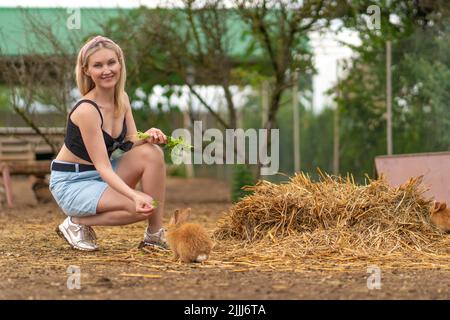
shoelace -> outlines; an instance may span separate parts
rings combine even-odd
[[[157,237],[160,242],[166,243],[165,232],[166,231],[162,228],[156,233],[152,234],[150,233],[146,230],[145,234],[145,238],[152,238]]]
[[[93,240],[97,240],[96,235],[94,231],[91,227],[82,225],[77,225],[75,229],[76,232],[81,231],[82,237],[81,241],[82,241],[87,238],[92,238]]]
[[[97,237],[95,232],[93,228],[89,226],[86,227],[88,228],[90,235],[91,233],[91,235],[93,239],[93,240],[97,240]]]

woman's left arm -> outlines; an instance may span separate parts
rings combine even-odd
[[[167,143],[167,138],[165,134],[160,130],[156,128],[151,128],[144,133],[150,134],[150,138],[146,139],[139,139],[137,136],[137,130],[135,122],[133,117],[132,110],[128,95],[125,92],[126,102],[126,110],[125,119],[127,127],[127,133],[126,140],[132,141],[135,144],[132,146],[137,146],[147,142],[148,143],[159,144],[163,144]]]

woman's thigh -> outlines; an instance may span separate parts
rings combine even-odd
[[[146,143],[133,148],[129,151],[125,153],[121,156],[117,166],[116,172],[121,179],[128,185],[132,188],[135,188],[137,184],[140,180],[144,171],[145,167],[149,162],[158,161],[163,161],[163,154],[161,150],[158,146]]]
[[[98,202],[96,212],[101,213],[111,211],[117,211],[122,210],[131,212],[135,209],[134,202],[108,186],[103,193]]]
[[[153,155],[157,158],[159,150],[155,149],[159,147],[148,144],[143,144],[145,145],[138,146],[125,153],[119,158],[115,171],[120,178],[129,186],[134,189],[141,178],[145,167],[145,162],[149,160]],[[108,186],[102,195],[97,206],[97,213],[119,210],[135,210],[135,205],[133,201]]]

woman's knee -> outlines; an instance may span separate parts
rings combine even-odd
[[[165,162],[164,161],[164,153],[161,148],[157,145],[146,143],[148,144],[143,145],[141,150],[142,154],[142,158],[146,163],[150,163],[156,165],[164,166]]]

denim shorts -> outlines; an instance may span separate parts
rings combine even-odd
[[[107,189],[108,185],[100,176],[97,170],[78,172],[67,172],[51,170],[49,185],[49,189],[57,203],[66,215],[78,217],[95,215],[98,203],[103,193]],[[121,157],[111,160],[112,169],[116,171]],[[68,163],[72,163],[58,160],[54,160],[51,162]]]

